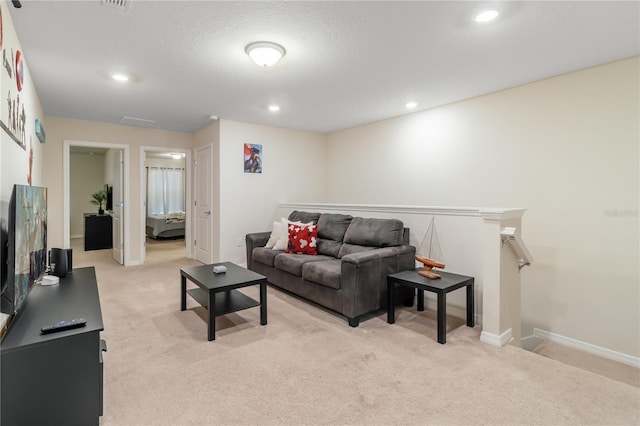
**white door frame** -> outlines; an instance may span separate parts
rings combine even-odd
[[[145,246],[146,234],[146,166],[145,166],[146,152],[181,153],[185,155],[185,179],[186,183],[185,192],[185,235],[186,257],[193,258],[193,245],[188,243],[192,240],[192,222],[191,218],[192,204],[192,180],[191,176],[192,170],[192,153],[190,149],[150,146],[140,146],[140,192],[141,196],[140,215],[140,228],[141,232],[139,252],[142,265],[145,262],[146,252]]]
[[[203,263],[208,264],[213,263],[214,253],[214,216],[213,212],[214,196],[213,181],[211,187],[211,192],[209,195],[211,205],[212,213],[209,217],[209,237],[211,245],[208,260]],[[210,170],[213,177],[213,144],[207,144],[194,149],[194,162],[197,157],[197,152],[202,150],[209,149],[210,151],[210,163],[208,166]],[[198,221],[197,219],[198,209],[194,207],[193,212],[194,235],[198,235],[199,231],[196,229]],[[198,183],[194,182],[194,191],[196,191]],[[192,239],[192,245],[196,251],[197,249]],[[200,261],[198,258],[196,253],[194,253],[194,258]],[[197,173],[193,179],[197,179]]]
[[[112,255],[113,259],[120,264],[124,264],[124,256],[123,239],[124,235],[122,217],[122,213],[124,209],[120,206],[120,202],[124,200],[122,198],[124,187],[124,163],[123,159],[124,155],[122,150],[117,150],[117,155],[111,156],[114,161],[112,165],[113,178],[112,199],[112,211],[111,209],[112,221],[113,246]],[[118,194],[118,198],[113,199]]]
[[[113,143],[69,140],[63,140],[63,235],[64,247],[70,247],[70,147],[75,146],[114,149],[122,149],[124,162],[123,167],[123,188],[124,214],[122,218],[124,229],[123,244],[124,242],[124,266],[128,266],[131,264],[130,255],[130,242],[128,237],[130,230],[130,221],[129,194],[127,187],[130,183],[129,168],[129,145]]]

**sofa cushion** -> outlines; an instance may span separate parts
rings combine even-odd
[[[319,254],[331,256],[337,258],[346,231],[353,217],[349,215],[323,213],[318,220],[318,245],[317,250]]]
[[[357,245],[345,243],[343,243],[340,248],[338,257],[341,259],[343,257],[350,254],[376,249],[376,247],[373,247]]]
[[[278,269],[300,277],[302,276],[302,268],[305,263],[328,260],[332,260],[333,258],[321,255],[312,256],[301,254],[290,254],[281,252],[275,257],[274,266]]]
[[[335,259],[333,260],[329,260],[317,262],[309,262],[304,264],[302,268],[302,276],[306,281],[310,281],[330,288],[337,289],[341,288],[341,259]]]
[[[344,243],[355,245],[374,247],[382,247],[397,246],[402,244],[403,232],[404,227],[402,221],[395,219],[383,219],[354,217],[345,234],[344,239]]]
[[[275,257],[279,254],[284,252],[282,251],[277,251],[264,247],[255,247],[252,252],[252,261],[258,262],[268,266],[273,267],[274,265]]]
[[[312,222],[315,224],[317,223],[321,213],[317,213],[303,212],[294,210],[288,217],[289,221],[296,222],[307,223]]]
[[[298,254],[317,255],[317,225],[313,224],[305,224],[301,225],[293,224],[288,225],[288,243],[285,252]]]

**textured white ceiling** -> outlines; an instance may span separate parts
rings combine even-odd
[[[640,54],[640,3],[636,1],[545,2],[417,1],[362,2],[133,1],[125,15],[98,1],[24,1],[21,10],[5,3],[12,17],[25,57],[46,115],[116,123],[124,116],[154,121],[150,128],[192,132],[207,124],[212,113],[226,119],[321,132],[330,132],[407,113],[404,104],[411,99],[419,102],[418,111],[545,78]],[[259,68],[243,51],[248,42],[271,40],[284,46],[288,54],[274,68]],[[471,22],[474,13],[489,3],[502,9],[501,17],[491,25]],[[110,79],[110,72],[123,71],[132,74],[134,80],[123,86]],[[271,113],[266,107],[273,102],[281,106],[279,113]]]

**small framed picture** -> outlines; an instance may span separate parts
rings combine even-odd
[[[256,144],[250,144],[244,143],[244,173],[262,173],[262,145]]]

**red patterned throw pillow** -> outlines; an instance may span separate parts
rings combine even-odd
[[[290,223],[288,227],[288,242],[286,252],[289,253],[313,255],[317,255],[316,244],[317,246],[317,225],[312,223],[304,224],[296,224]]]

